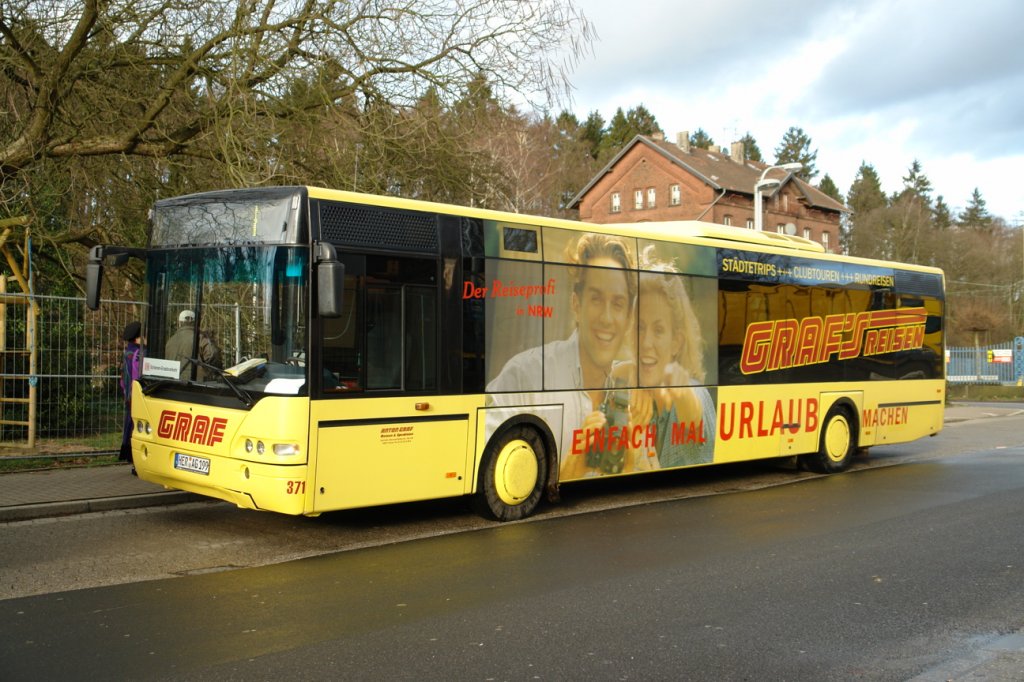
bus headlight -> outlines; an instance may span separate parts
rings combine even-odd
[[[269,448],[272,454],[278,456],[294,456],[300,454],[300,445],[293,443],[273,443]],[[259,455],[264,455],[268,449],[266,443],[261,440],[254,441],[248,437],[244,442],[244,448],[246,453],[251,453],[254,451]]]

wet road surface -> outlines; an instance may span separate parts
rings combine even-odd
[[[907,455],[896,465],[762,489],[637,505],[401,542],[267,566],[11,599],[0,602],[0,667],[6,680],[105,677],[172,679],[619,679],[673,679],[906,680],[1024,626],[1024,447],[1009,440],[995,449],[932,459]],[[964,430],[952,440],[978,441]]]

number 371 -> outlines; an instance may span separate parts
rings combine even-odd
[[[286,494],[292,495],[305,493],[306,482],[303,480],[288,480],[286,487]]]

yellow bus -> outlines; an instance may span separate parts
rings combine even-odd
[[[195,194],[155,203],[147,248],[94,247],[87,268],[89,306],[97,307],[104,263],[133,256],[146,259],[145,355],[141,377],[133,386],[133,459],[139,478],[231,502],[240,507],[314,516],[326,511],[467,495],[482,514],[503,521],[525,518],[569,481],[764,458],[794,457],[812,471],[841,472],[865,448],[938,434],[944,409],[943,276],[938,269],[832,255],[810,240],[698,222],[597,225],[308,187],[276,187]]]

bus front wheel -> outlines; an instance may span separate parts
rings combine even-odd
[[[525,518],[534,512],[540,502],[547,476],[547,463],[543,441],[535,429],[521,425],[506,430],[490,443],[482,459],[477,492],[474,497],[474,507],[481,515],[501,521],[513,521]]]
[[[854,433],[854,424],[846,407],[838,405],[831,408],[824,419],[817,452],[803,456],[803,462],[809,470],[822,474],[838,473],[848,468],[856,451],[856,439]]]

